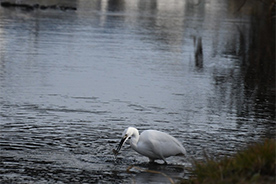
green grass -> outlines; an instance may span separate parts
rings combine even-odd
[[[207,157],[205,162],[194,161],[195,167],[193,171],[192,170],[193,177],[188,180],[184,180],[179,183],[184,184],[202,184],[206,183],[211,184],[231,184],[235,183],[246,184],[257,183],[272,184],[276,183],[275,181],[276,167],[275,169],[276,161],[275,157],[276,143],[274,139],[264,140],[262,143],[257,143],[253,145],[248,146],[245,150],[240,151],[236,154],[228,158],[226,157],[218,161],[216,161]]]

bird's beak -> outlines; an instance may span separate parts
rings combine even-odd
[[[126,134],[121,140],[119,144],[116,149],[117,150],[113,149],[113,151],[114,155],[117,156],[121,148],[127,140],[129,138]]]

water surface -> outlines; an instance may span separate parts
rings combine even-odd
[[[137,154],[128,145],[124,146],[116,162],[111,151],[119,143],[123,130],[129,126],[135,126],[141,131],[148,129],[155,129],[167,132],[177,138],[185,147],[189,155],[197,159],[203,159],[203,149],[211,155],[218,156],[231,155],[248,143],[259,141],[263,138],[272,137],[275,133],[275,88],[273,79],[259,83],[254,80],[260,76],[248,75],[248,68],[257,66],[253,63],[245,64],[250,56],[250,45],[252,20],[245,7],[237,13],[239,3],[213,0],[199,3],[195,1],[136,0],[130,2],[122,0],[112,1],[99,0],[95,1],[77,0],[73,1],[40,1],[41,4],[64,4],[76,7],[78,11],[44,10],[36,9],[31,12],[17,8],[8,8],[0,7],[0,125],[1,133],[0,144],[1,148],[0,177],[4,183],[120,183],[169,183],[168,179],[160,174],[147,173],[132,168],[131,172],[126,171],[129,166],[134,165],[144,169],[151,169],[165,173],[176,181],[180,178],[187,178],[189,173],[185,168],[191,165],[186,158],[176,157],[168,158],[169,165],[149,165],[147,158]],[[34,5],[35,1],[27,1]]]

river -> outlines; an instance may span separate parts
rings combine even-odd
[[[127,168],[133,165],[140,168],[154,170],[167,175],[175,181],[189,176],[189,172],[186,168],[191,165],[187,158],[179,157],[171,157],[167,159],[168,165],[162,165],[161,161],[154,165],[148,164],[148,159],[133,151],[127,143],[123,148],[116,162],[111,151],[120,141],[124,129],[130,126],[137,127],[139,131],[154,129],[166,132],[177,138],[183,145],[190,156],[197,160],[203,160],[205,153],[215,157],[232,155],[249,143],[255,142],[275,136],[275,74],[270,59],[261,72],[254,72],[253,68],[261,68],[256,63],[250,61],[251,55],[252,38],[260,36],[252,33],[255,28],[249,11],[251,4],[246,4],[241,9],[239,1],[215,0],[202,1],[150,0],[117,0],[113,1],[103,0],[42,1],[39,5],[64,5],[77,8],[76,10],[46,9],[37,8],[30,10],[18,7],[0,7],[0,178],[3,183],[168,183],[169,179],[161,174],[146,172],[133,168],[127,173]],[[254,6],[267,7],[260,1],[255,1]],[[36,4],[35,0],[16,2],[21,3]]]

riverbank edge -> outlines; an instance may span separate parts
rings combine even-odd
[[[193,161],[194,167],[192,171],[192,177],[180,181],[179,184],[202,184],[206,183],[211,184],[222,184],[243,183],[241,184],[261,183],[274,184],[276,180],[276,157],[275,153],[276,149],[276,139],[266,139],[261,142],[248,145],[245,149],[241,150],[231,157],[226,157],[222,159],[218,160],[205,156],[205,161]]]

